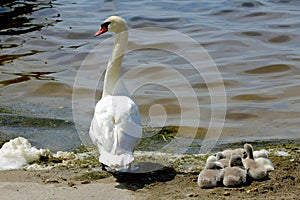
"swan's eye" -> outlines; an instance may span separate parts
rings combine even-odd
[[[101,27],[101,28],[105,28],[108,29],[108,27],[111,22],[106,22],[102,24]]]

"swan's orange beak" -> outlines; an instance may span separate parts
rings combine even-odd
[[[100,35],[108,31],[108,28],[106,26],[102,26],[100,30],[96,32],[94,36],[95,36],[95,37]]]
[[[100,35],[108,31],[108,26],[109,26],[111,22],[103,22],[105,23],[101,24],[101,29],[95,33],[94,37],[95,35],[95,37]]]

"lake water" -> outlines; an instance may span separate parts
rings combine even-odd
[[[252,1],[248,0],[158,1],[78,1],[65,0],[50,1],[7,1],[0,2],[0,52],[0,139],[8,139],[18,136],[26,136],[35,146],[55,150],[70,150],[76,148],[82,142],[89,143],[87,134],[95,103],[100,97],[102,89],[102,76],[112,49],[113,35],[109,34],[98,37],[93,37],[102,21],[111,15],[118,15],[126,19],[129,29],[129,46],[124,59],[122,71],[126,85],[140,109],[144,127],[178,126],[185,127],[177,136],[191,139],[196,138],[203,139],[205,135],[210,135],[213,139],[225,142],[279,139],[300,139],[300,5],[299,0],[270,0]]]

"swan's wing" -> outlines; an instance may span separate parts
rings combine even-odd
[[[93,120],[92,121],[90,129],[90,136],[94,144],[98,146],[100,153],[107,155],[106,161],[110,157],[123,155],[129,157],[131,158],[126,158],[130,163],[133,159],[132,153],[142,135],[142,129],[140,121],[140,116],[137,105],[129,98],[125,96],[106,96],[99,101],[96,106]],[[122,164],[124,160],[118,158]],[[100,157],[101,160],[101,154]]]
[[[122,103],[115,103],[113,107],[115,112],[114,116],[115,122],[115,130],[118,134],[118,146],[122,147],[124,150],[133,151],[142,136],[142,128],[140,120],[140,116],[139,112],[138,107],[130,98],[123,96],[119,98]]]

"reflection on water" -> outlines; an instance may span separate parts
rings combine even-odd
[[[178,31],[194,39],[206,49],[218,67],[226,89],[227,103],[226,120],[221,139],[229,141],[252,139],[275,138],[299,138],[300,110],[300,86],[299,77],[300,47],[299,43],[300,23],[300,2],[296,0],[273,0],[251,1],[244,0],[198,1],[191,0],[178,2],[168,1],[159,2],[145,1],[109,1],[101,2],[61,0],[16,1],[6,0],[0,2],[0,107],[10,111],[9,115],[34,118],[66,120],[72,121],[71,99],[74,79],[83,61],[96,45],[111,37],[111,33],[99,38],[92,37],[102,20],[111,14],[123,16],[128,22],[129,28],[140,28],[149,26],[166,28]],[[141,79],[151,80],[157,77],[157,64],[167,65],[179,71],[193,87],[196,93],[200,111],[198,136],[202,138],[208,127],[211,115],[211,102],[209,87],[218,87],[221,81],[212,79],[208,83],[201,77],[195,75],[195,71],[185,59],[173,54],[155,49],[134,50],[126,54],[123,65],[123,73],[128,72],[134,67],[146,64],[149,68],[142,73],[128,78],[128,82],[134,84]],[[174,123],[180,116],[181,106],[172,92],[155,84],[139,87],[132,98],[139,104],[144,124],[148,124],[150,119],[148,113],[152,105],[162,105],[163,109],[156,111],[158,118],[160,113],[168,113],[167,125],[179,125]],[[81,88],[76,88],[80,95],[80,100],[87,103],[88,95],[96,89],[89,84],[97,75],[98,66],[105,66],[111,52],[111,43],[99,49],[99,63],[88,63],[95,74],[81,77],[87,85]],[[129,40],[130,48],[153,45],[161,48],[179,45],[181,41],[166,34],[152,32],[153,40],[145,40],[143,35],[132,36]],[[13,128],[14,124],[10,127],[0,125],[0,138],[16,134],[34,137],[33,133],[42,134],[46,128],[34,127],[25,129]],[[82,118],[85,125],[82,130],[87,130],[94,105],[82,105],[86,110]],[[191,102],[185,101],[185,108],[196,109]],[[102,82],[98,86],[96,99],[100,98]],[[189,99],[190,95],[182,92],[182,98]],[[35,143],[43,147],[40,137]],[[174,80],[174,85],[181,84]],[[59,133],[55,130],[54,135]]]
[[[0,8],[1,6],[0,14],[1,12],[0,19],[1,22],[0,27],[0,35],[18,35],[41,30],[44,27],[53,25],[60,20],[54,18],[59,18],[57,17],[61,16],[52,9],[52,1],[21,1],[9,0],[5,0],[0,2]]]
[[[263,74],[272,73],[276,73],[284,71],[287,71],[291,69],[291,66],[284,64],[277,64],[273,65],[269,65],[260,67],[253,69],[252,69],[245,71],[246,73],[255,74]]]
[[[20,77],[16,77],[18,78],[8,80],[0,81],[0,85],[6,86],[11,84],[15,84],[21,82],[27,81],[31,79],[32,78],[39,80],[54,80],[54,78],[45,76],[54,72],[32,72],[28,73],[14,73],[10,75],[16,75]],[[5,74],[9,75],[9,73],[2,72]]]

